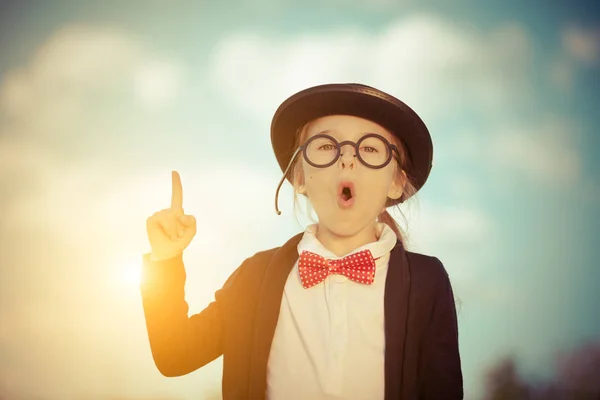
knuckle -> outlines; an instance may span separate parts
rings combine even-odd
[[[167,215],[168,215],[168,210],[162,210],[157,213],[157,215],[158,217],[163,218]]]
[[[159,211],[155,212],[145,220],[149,224],[155,224],[157,223],[164,218],[164,210]]]
[[[166,212],[161,212],[159,219],[165,223],[170,223],[172,220],[173,222],[173,214],[172,216],[169,212],[165,211]]]

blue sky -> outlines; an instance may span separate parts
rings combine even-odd
[[[263,249],[279,245],[310,221],[301,212],[295,220],[290,186],[284,186],[280,200],[281,216],[275,216],[273,200],[280,173],[270,147],[268,128],[273,111],[288,95],[309,85],[333,81],[361,81],[395,94],[422,114],[434,140],[434,169],[424,189],[402,211],[408,218],[409,248],[441,258],[449,272],[461,304],[459,319],[467,399],[480,398],[483,381],[482,372],[505,355],[514,354],[524,372],[535,377],[550,375],[555,354],[600,337],[595,308],[599,301],[600,188],[600,112],[600,13],[595,2],[417,2],[410,0],[302,2],[262,0],[202,4],[129,1],[127,5],[102,2],[3,2],[0,17],[0,347],[0,390],[62,399],[83,394],[99,398],[118,393],[145,398],[157,392],[175,398],[193,398],[220,384],[220,360],[184,378],[167,380],[154,369],[149,353],[136,279],[140,254],[146,251],[145,218],[169,204],[171,168],[180,170],[184,189],[184,208],[198,218],[200,230],[186,254],[189,308],[195,313],[204,307],[232,270],[245,258]],[[241,243],[233,250],[226,244],[233,238]]]

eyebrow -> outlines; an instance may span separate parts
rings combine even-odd
[[[321,134],[330,134],[334,133],[330,130],[325,130],[321,131],[317,133],[314,135],[312,136],[315,136]]]
[[[389,141],[390,139],[386,137],[386,135],[382,133],[381,133],[366,131],[367,132],[362,132],[357,140],[359,140],[363,137],[370,134],[376,134],[383,137],[387,140]],[[327,134],[331,136],[333,136],[337,139],[339,138],[334,134],[338,133],[337,131],[333,131],[328,129],[319,132],[311,136],[321,135],[319,134]]]

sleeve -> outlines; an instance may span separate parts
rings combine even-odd
[[[237,271],[232,274],[223,287],[215,293],[215,300],[199,313],[188,317],[189,306],[185,299],[185,287],[186,275],[182,255],[160,261],[152,261],[147,253],[143,258],[141,289],[142,302],[151,352],[156,366],[163,375],[168,377],[181,376],[194,371],[211,362],[221,355],[223,346],[222,339],[223,334],[222,307],[223,298],[229,295],[231,284]]]
[[[438,278],[434,290],[434,297],[432,313],[425,332],[421,356],[420,372],[421,380],[420,399],[424,400],[443,399],[447,400],[464,399],[462,368],[459,349],[457,316],[453,291],[448,275],[441,262],[436,259],[439,267],[436,271]]]

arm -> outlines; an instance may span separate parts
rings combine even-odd
[[[227,295],[230,278],[223,288],[216,292],[214,301],[198,314],[188,317],[188,307],[184,292],[186,275],[181,254],[166,260],[160,261],[151,261],[149,255],[145,255],[142,272],[141,294],[151,352],[158,370],[165,376],[169,377],[185,375],[211,362],[222,354],[222,335],[223,331],[222,312],[222,298]]]
[[[420,399],[444,399],[448,400],[463,399],[464,395],[463,388],[463,381],[458,339],[458,324],[453,292],[448,275],[441,262],[435,259],[439,265],[436,275],[437,282],[434,286],[434,297],[432,314],[425,333],[421,355],[420,375],[421,379]]]

